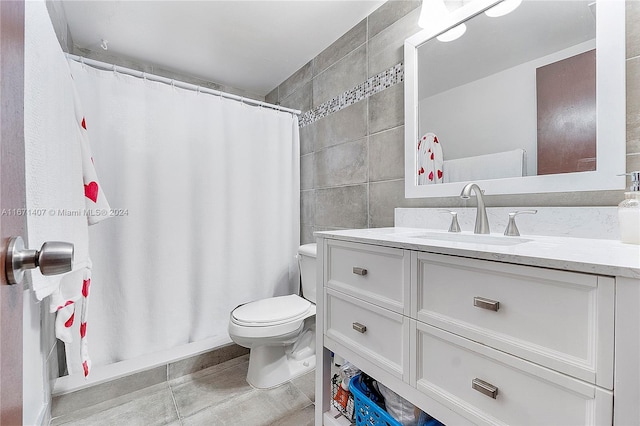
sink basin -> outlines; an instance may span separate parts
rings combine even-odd
[[[532,241],[531,239],[483,234],[450,233],[438,232],[426,232],[418,234],[408,235],[406,237],[453,242],[459,242],[479,244],[505,246],[511,246],[521,244]]]

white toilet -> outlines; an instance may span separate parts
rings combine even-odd
[[[303,297],[294,294],[264,299],[240,305],[231,312],[229,326],[229,335],[234,342],[251,350],[247,378],[247,382],[255,388],[265,389],[277,386],[314,369],[315,365],[316,262],[316,243],[299,246],[298,257],[301,277]]]

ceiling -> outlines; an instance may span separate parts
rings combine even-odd
[[[102,52],[101,42],[106,39],[109,54],[156,66],[167,70],[244,90],[263,97],[381,5],[386,0],[317,0],[199,1],[61,0],[64,8],[73,42],[79,48]]]

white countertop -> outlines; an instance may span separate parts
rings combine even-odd
[[[474,234],[470,232],[451,234],[445,231],[427,229],[394,227],[315,232],[316,237],[326,238],[443,254],[570,271],[640,279],[640,245],[624,244],[615,240],[523,235],[519,237],[507,237],[500,234],[490,234],[489,238],[498,244],[461,241],[447,241],[448,235],[453,239],[474,239]],[[503,242],[523,241],[527,241],[512,245],[499,245]]]

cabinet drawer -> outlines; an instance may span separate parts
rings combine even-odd
[[[418,320],[572,376],[609,389],[613,389],[614,283],[613,278],[591,275],[425,253],[416,253],[417,268],[412,316]]]
[[[326,244],[326,286],[335,289],[396,312],[408,314],[409,310],[410,266],[410,252],[400,249],[330,240]]]
[[[404,375],[408,371],[409,357],[408,348],[409,326],[408,319],[402,315],[357,299],[330,289],[326,289],[326,298],[325,335],[362,355],[373,363],[399,378],[404,380]]]
[[[476,424],[505,425],[560,425],[564,426],[612,425],[613,396],[611,392],[468,340],[436,328],[412,320],[412,330],[416,338],[416,388],[421,392],[460,413]],[[490,394],[496,392],[495,398]]]

